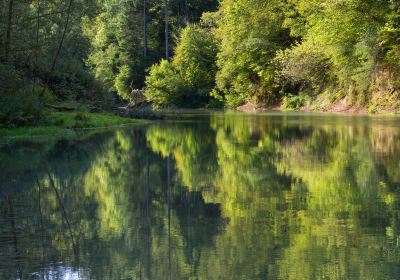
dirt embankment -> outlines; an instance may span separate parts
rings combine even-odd
[[[322,108],[324,109],[314,109],[309,106],[305,106],[296,111],[309,112],[324,112],[339,113],[348,114],[365,115],[369,114],[368,108],[359,106],[351,105],[347,104],[345,100],[342,99]],[[247,103],[238,107],[237,110],[244,112],[253,112],[274,111],[285,111],[281,107],[281,102],[274,105],[257,104]]]
[[[380,69],[375,72],[372,78],[368,91],[361,94],[353,87],[350,87],[345,97],[334,102],[330,101],[337,94],[333,92],[329,95],[321,95],[314,97],[312,101],[308,101],[307,104],[296,111],[313,112],[324,112],[348,114],[359,115],[365,115],[373,113],[382,114],[400,114],[400,77],[399,73],[386,69]],[[270,106],[263,104],[257,104],[247,103],[237,108],[240,111],[246,112],[273,111],[285,111],[281,103]],[[365,106],[355,105],[355,104],[369,104]]]
[[[365,115],[369,114],[369,110],[365,107],[354,105],[350,105],[345,102],[346,101],[342,99],[342,100],[337,101],[329,105],[320,111],[323,112],[341,113],[354,114]]]
[[[259,104],[247,103],[243,105],[242,105],[237,108],[237,110],[244,112],[253,112],[272,111],[281,111],[281,103],[278,103],[273,105]]]

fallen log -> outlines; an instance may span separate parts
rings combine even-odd
[[[49,104],[47,103],[46,102],[45,107],[53,109],[60,111],[72,111],[76,110],[76,108],[68,107],[60,105]]]

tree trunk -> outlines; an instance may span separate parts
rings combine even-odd
[[[39,44],[39,40],[40,22],[40,2],[38,2],[37,10],[36,27],[36,37],[35,54],[35,71],[37,71],[38,60]]]
[[[69,24],[70,17],[72,9],[73,0],[70,0],[67,12],[67,17],[65,23],[63,32],[58,48],[54,57],[50,71],[50,75],[54,71],[56,63],[63,45],[63,44],[65,37]]]
[[[38,70],[38,63],[39,45],[39,39],[40,21],[40,2],[38,2],[37,9],[36,29],[36,35],[35,54],[35,60],[33,70],[33,79],[34,83],[33,84],[32,93],[35,93],[37,80]]]
[[[164,0],[165,16],[165,57],[168,61],[169,57],[169,39],[168,22],[168,0]]]
[[[11,56],[11,44],[12,26],[13,12],[13,8],[14,0],[9,0],[8,10],[7,27],[6,31],[5,50],[5,59],[7,63],[10,62]]]
[[[72,9],[73,0],[70,0],[67,12],[67,17],[64,26],[64,28],[61,39],[58,46],[56,53],[53,59],[51,67],[49,73],[49,77],[51,76],[55,68],[56,64],[58,58],[63,45],[63,44],[66,34],[69,24],[70,17]],[[45,87],[43,87],[43,88],[40,95],[42,98],[45,90]]]
[[[147,13],[146,0],[143,0],[143,25],[144,23],[143,30],[144,34],[143,41],[143,51],[144,57],[147,57]]]
[[[188,13],[188,7],[187,0],[185,0],[185,26],[187,26],[189,20]]]

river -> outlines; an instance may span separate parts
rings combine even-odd
[[[160,121],[112,129],[103,132],[93,131],[63,138],[46,137],[2,143],[0,147],[0,279],[199,279],[203,280],[224,279],[400,279],[400,119],[393,117],[344,116],[306,113],[267,113],[249,114],[229,112],[205,112],[184,115],[176,121]]]

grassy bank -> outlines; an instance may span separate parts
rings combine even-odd
[[[61,112],[49,111],[45,113],[46,118],[34,126],[30,126],[14,128],[0,128],[0,138],[20,138],[36,136],[55,135],[62,135],[72,133],[77,130],[103,128],[111,127],[135,123],[142,123],[145,121],[135,119],[122,117],[110,114],[98,114],[82,112]]]

